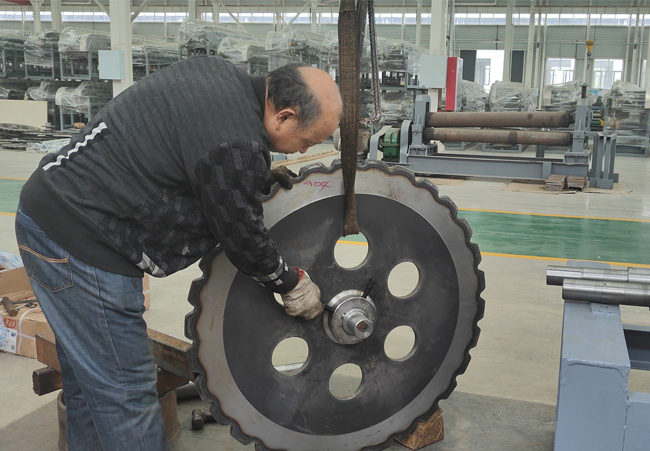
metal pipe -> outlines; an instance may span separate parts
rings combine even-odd
[[[581,280],[565,279],[563,283],[562,296],[564,300],[584,301],[615,305],[626,305],[646,307],[650,307],[650,285],[646,284]]]
[[[571,267],[549,265],[547,268],[547,285],[562,285],[565,279],[573,279],[598,281],[607,282],[616,282],[650,284],[650,269],[636,268],[631,267],[624,270],[593,268]]]
[[[500,127],[551,128],[559,128],[568,127],[571,122],[571,116],[569,112],[563,111],[556,112],[461,112],[427,113],[426,126],[431,127]]]
[[[518,144],[530,144],[560,146],[566,146],[570,145],[572,141],[572,137],[571,133],[565,132],[553,132],[508,130],[469,129],[457,128],[437,128],[425,128],[424,135],[425,139],[432,140],[459,142],[465,141],[470,142],[495,143],[509,144],[513,145]]]

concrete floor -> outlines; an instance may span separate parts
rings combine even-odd
[[[565,263],[543,259],[484,255],[480,268],[485,272],[486,286],[483,296],[486,302],[485,317],[479,324],[482,330],[478,346],[471,352],[472,360],[466,373],[458,378],[458,387],[447,401],[441,403],[445,411],[446,440],[430,447],[431,450],[463,450],[552,449],[554,415],[557,392],[563,305],[560,288],[545,286],[546,265]],[[454,185],[439,185],[440,193],[449,196],[459,208],[612,218],[650,220],[650,159],[620,156],[615,163],[621,182],[630,193],[558,195],[503,191],[509,180],[470,179]],[[56,419],[55,394],[38,397],[32,393],[31,372],[44,365],[32,359],[0,352],[0,401],[0,437],[23,437],[24,445],[1,449],[56,449]],[[144,315],[151,328],[184,339],[184,316],[192,309],[186,300],[190,282],[201,275],[197,264],[178,274],[151,281],[151,309]],[[174,445],[175,450],[195,449],[252,450],[252,445],[244,446],[231,439],[225,427],[212,425],[197,433],[189,430],[189,411],[202,401],[193,401],[179,404],[179,418],[183,427],[181,438]],[[27,178],[34,169],[42,155],[0,150],[0,177]],[[0,213],[0,249],[18,254],[13,231],[13,216]],[[647,309],[623,307],[623,320],[627,323],[650,325],[650,315]],[[650,374],[633,370],[629,390],[650,392]],[[333,149],[325,143],[310,152],[316,154]],[[530,147],[523,155],[535,156]],[[394,444],[390,449],[403,449],[402,445]],[[289,166],[297,172],[300,164]],[[322,158],[326,163],[334,157]],[[625,262],[625,256],[621,255],[619,261]],[[607,235],[599,238],[607,242]]]

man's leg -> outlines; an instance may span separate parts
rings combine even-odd
[[[86,264],[71,256],[48,237],[29,217],[19,210],[16,219],[16,232],[23,262],[39,302],[53,330],[67,369],[62,376],[67,379],[71,387],[72,405],[67,403],[70,444],[81,450],[96,449],[96,436],[100,440],[103,451],[118,450],[132,450],[153,451],[168,449],[156,389],[156,371],[149,345],[145,322],[142,316],[144,311],[141,279],[110,273]],[[90,413],[96,432],[89,432],[89,419],[85,416],[84,401]]]
[[[101,450],[101,444],[89,409],[81,392],[81,388],[77,382],[74,372],[64,352],[57,341],[56,348],[59,361],[61,368],[62,382],[64,394],[64,402],[66,406],[67,428],[67,442],[69,450],[92,449]]]

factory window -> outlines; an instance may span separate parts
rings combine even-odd
[[[409,25],[413,25],[417,23],[417,18],[415,13],[405,13],[404,16],[404,23]]]
[[[300,13],[296,19],[294,20],[295,15],[296,17],[296,13],[286,13],[285,15],[285,19],[287,23],[291,22],[293,20],[293,23],[311,23],[311,14],[309,13]]]
[[[615,81],[622,79],[623,63],[623,59],[594,59],[594,70],[592,87],[596,89],[610,89]]]
[[[335,24],[338,23],[338,13],[321,13],[321,23]]]
[[[402,24],[403,20],[402,19],[402,13],[379,13],[375,15],[375,22],[378,24]]]
[[[222,23],[234,23],[235,21],[235,19],[228,13],[219,13],[219,22]]]
[[[239,22],[244,23],[251,23],[252,21],[252,14],[250,13],[239,13],[237,14]]]
[[[548,25],[559,25],[560,23],[560,14],[546,14],[545,17],[545,23]]]
[[[572,25],[587,25],[588,21],[588,15],[586,14],[573,14],[573,20]]]
[[[513,14],[513,24],[516,25],[530,25],[530,14]]]
[[[26,12],[14,11],[0,11],[0,20],[9,21],[14,21],[33,20],[33,13],[30,11]]]
[[[155,20],[155,13],[151,13],[141,12],[136,18],[134,21],[137,22],[154,22]]]
[[[506,15],[504,14],[480,13],[480,19],[479,23],[482,25],[506,25]]]
[[[574,59],[553,58],[548,58],[546,68],[546,85],[555,85],[573,81],[574,77],[575,61]]]
[[[490,72],[491,66],[491,59],[483,58],[484,59],[477,58],[476,61],[475,78],[476,82],[482,85],[487,87],[491,86]]]
[[[273,23],[274,19],[274,14],[272,13],[253,13],[252,15],[252,19],[253,23]]]
[[[593,25],[616,26],[628,26],[630,23],[630,14],[590,14],[590,24]]]
[[[470,25],[476,25],[480,24],[480,19],[481,15],[477,13],[471,13],[467,14],[467,21],[466,23]]]
[[[167,22],[183,22],[186,18],[187,20],[187,13],[173,12],[169,12],[171,13],[166,13],[166,18]]]

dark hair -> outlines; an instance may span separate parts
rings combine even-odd
[[[318,100],[316,99],[311,90],[306,84],[301,75],[299,69],[307,66],[297,63],[290,63],[268,73],[266,77],[268,89],[268,101],[272,101],[277,111],[287,108],[295,109],[297,114],[297,124],[299,128],[304,129],[313,123],[321,115],[321,108]]]

